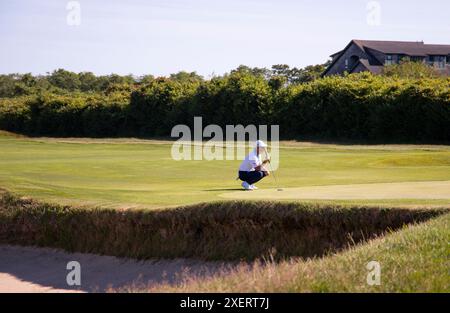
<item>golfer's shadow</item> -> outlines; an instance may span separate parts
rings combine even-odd
[[[207,189],[202,191],[211,192],[215,192],[220,191],[218,192],[234,191],[245,191],[244,189],[240,188],[230,188],[226,189]]]

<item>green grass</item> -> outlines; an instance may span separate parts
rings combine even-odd
[[[0,242],[5,243],[59,247],[70,251],[89,252],[138,258],[171,257],[189,257],[213,260],[253,259],[265,255],[274,248],[281,259],[292,256],[314,257],[237,267],[233,273],[202,280],[188,276],[183,284],[178,286],[162,285],[144,291],[238,292],[449,292],[450,280],[448,274],[448,246],[450,214],[436,216],[449,211],[450,200],[429,200],[413,199],[336,201],[268,202],[218,201],[220,194],[240,188],[235,179],[239,161],[173,161],[170,157],[170,143],[150,140],[116,139],[77,139],[27,138],[0,132],[0,186],[17,194],[29,196],[48,203],[31,201],[0,192]],[[281,168],[277,173],[283,188],[317,185],[450,180],[450,147],[401,145],[378,146],[327,145],[284,142],[281,151]],[[381,286],[366,285],[366,264],[373,260],[380,262],[382,269]],[[273,180],[269,178],[260,183],[260,188],[274,188]],[[367,238],[382,234],[389,229],[397,231],[365,243]],[[351,244],[348,234],[359,244],[343,251],[344,246]],[[154,209],[121,210],[116,208],[134,207]],[[62,207],[54,202],[81,207]],[[424,222],[417,225],[405,225],[415,222]],[[129,291],[143,291],[132,287]]]
[[[151,288],[131,287],[120,291],[183,292],[437,292],[446,293],[450,292],[449,260],[448,262],[449,250],[448,240],[450,236],[450,213],[430,221],[412,226],[407,226],[402,230],[351,248],[344,252],[323,258],[303,260],[292,260],[279,263],[256,264],[251,268],[243,265],[230,273],[208,279],[202,279],[186,276],[184,282],[177,286],[162,285]],[[381,266],[381,285],[369,286],[366,281],[368,272],[366,266],[369,261],[377,261]]]
[[[166,142],[135,140],[82,140],[34,139],[9,135],[2,132],[0,136],[0,186],[14,192],[42,200],[73,205],[90,205],[110,207],[131,207],[136,206],[150,208],[181,205],[218,200],[221,194],[241,187],[235,179],[239,161],[173,161],[170,154],[171,144]],[[317,185],[417,181],[427,181],[450,180],[450,148],[446,146],[372,146],[307,145],[292,143],[282,143],[280,168],[277,174],[281,184],[284,188]],[[380,201],[370,200],[360,201],[331,201],[331,203],[356,204],[370,204],[449,205],[450,200],[405,200],[399,199]],[[275,188],[273,179],[269,178],[258,184],[262,188]]]

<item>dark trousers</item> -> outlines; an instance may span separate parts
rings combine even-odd
[[[239,179],[242,181],[244,181],[251,185],[259,181],[265,177],[267,175],[266,172],[262,171],[248,171],[250,172],[243,171],[239,171]]]

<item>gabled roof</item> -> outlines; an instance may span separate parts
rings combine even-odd
[[[424,44],[424,42],[385,41],[358,40],[353,40],[354,43],[364,50],[368,48],[379,51],[386,54],[402,54],[412,56],[441,55],[446,55],[450,54],[450,45],[444,45]]]
[[[345,50],[340,50],[342,51],[339,51],[331,55],[329,56],[333,58],[334,58],[334,57],[339,55]]]
[[[368,64],[361,63],[366,67],[373,72],[377,72],[381,71],[382,64],[372,53],[374,50],[385,54],[397,54],[411,56],[422,56],[424,57],[430,55],[450,55],[450,45],[446,45],[426,44],[422,42],[392,41],[357,40],[352,40],[344,49],[332,55],[333,60],[322,75],[323,76],[327,74],[328,72],[334,65],[345,51],[353,44],[359,47],[370,59],[365,61]]]
[[[367,70],[375,74],[379,74],[382,73],[383,69],[383,66],[381,65],[371,65],[367,59],[360,59],[356,65],[351,69],[350,73],[352,73],[356,67],[360,64],[364,66]]]

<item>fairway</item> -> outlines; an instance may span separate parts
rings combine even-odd
[[[307,144],[292,142],[281,142],[280,168],[276,173],[280,183],[286,192],[274,193],[275,184],[272,177],[265,178],[258,186],[262,189],[253,194],[241,191],[240,182],[235,180],[240,161],[172,161],[170,142],[146,140],[118,139],[101,140],[28,138],[2,133],[0,137],[0,187],[38,199],[66,204],[103,206],[127,208],[140,207],[150,208],[190,204],[207,201],[224,200],[223,195],[230,199],[252,198],[265,199],[330,199],[338,203],[405,204],[450,205],[449,192],[434,196],[437,190],[419,188],[419,192],[408,184],[415,182],[444,182],[450,180],[450,148],[446,146],[358,146]],[[380,193],[360,195],[359,191],[348,185],[372,184],[406,182],[402,192],[397,195],[390,190],[389,196],[382,197]],[[336,192],[336,186],[346,185],[346,193]],[[330,192],[335,194],[330,198]],[[308,195],[305,190],[312,192]]]

